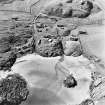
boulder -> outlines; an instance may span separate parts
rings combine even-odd
[[[57,39],[51,36],[50,37],[46,38],[48,37],[36,37],[35,40],[36,38],[35,47],[35,52],[42,56],[47,57],[52,57],[61,56],[63,53],[63,47],[62,42],[58,37]]]
[[[82,48],[80,43],[78,42],[80,41],[66,41],[64,52],[65,55],[68,56],[72,56],[76,57],[81,55],[82,53]]]

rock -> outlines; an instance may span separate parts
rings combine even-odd
[[[50,38],[38,37],[40,38],[36,37],[35,40],[36,38],[35,51],[40,55],[46,57],[52,57],[61,56],[63,53],[63,46],[61,41],[58,37],[57,39],[52,37]]]
[[[95,104],[92,99],[88,99],[84,100],[81,104],[78,105],[95,105]]]
[[[72,0],[67,0],[66,3],[72,3],[74,1]]]
[[[60,4],[50,5],[48,6],[42,11],[43,13],[48,15],[49,16],[56,16],[61,17],[62,15],[63,8],[62,10],[62,8],[63,4],[61,2]]]
[[[21,104],[21,102],[26,100],[29,93],[28,86],[27,87],[27,82],[25,81],[23,77],[22,77],[18,74],[10,74],[12,75],[8,74],[6,78],[0,80],[0,105],[17,105]]]
[[[80,41],[67,41],[65,45],[64,54],[67,56],[72,56],[76,57],[81,55],[82,53],[82,48],[80,43],[78,42]]]
[[[73,9],[72,14],[73,17],[84,18],[89,16],[91,12],[92,8],[93,10],[93,6],[92,2],[88,1],[89,0],[86,0],[82,1],[78,6],[78,3],[76,8],[76,5]]]
[[[54,16],[66,18],[76,17],[79,18],[84,18],[90,15],[92,8],[93,10],[93,6],[92,2],[91,2],[87,0],[83,1],[80,3],[80,1],[76,2],[71,3],[73,2],[69,0],[70,1],[66,1],[66,3],[62,2],[58,3],[56,3],[49,5],[44,9],[46,10],[43,10],[43,13],[48,15],[49,16]]]
[[[100,74],[96,72],[96,74],[95,72],[92,76],[92,80],[93,79],[90,85],[90,97],[95,101],[101,101],[99,100],[104,99],[105,95],[105,77]]]
[[[96,13],[100,12],[102,10],[95,4],[93,4],[93,10],[92,8],[91,13],[95,14]]]
[[[90,12],[86,11],[82,12],[84,11],[77,10],[73,10],[72,13],[72,17],[84,18],[89,16]]]
[[[84,10],[91,11],[92,8],[93,10],[93,3],[91,1],[87,0],[83,0],[81,3],[81,8]]]
[[[64,37],[69,36],[71,31],[70,28],[64,26],[60,27],[60,25],[57,25],[57,27],[55,27],[54,26],[53,31],[59,35],[63,38]]]
[[[70,40],[73,41],[78,41],[79,39],[79,38],[74,36],[70,36]]]
[[[67,77],[66,78],[63,82],[64,86],[68,88],[75,88],[73,87],[77,86],[77,82],[73,76],[71,75],[70,75]]]
[[[81,29],[78,28],[73,30],[72,30],[70,34],[70,40],[74,41],[78,41],[79,40],[79,36],[82,35],[88,35],[87,31],[85,29],[79,28]]]

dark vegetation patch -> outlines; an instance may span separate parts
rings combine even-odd
[[[26,100],[29,93],[28,87],[27,86],[27,82],[18,74],[11,74],[13,75],[9,75],[4,79],[0,80],[0,105],[17,105],[21,104],[21,102]]]

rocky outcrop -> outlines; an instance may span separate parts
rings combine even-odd
[[[65,1],[65,3],[63,2],[64,3],[61,2],[57,4],[52,4],[47,7],[46,8],[43,13],[44,13],[50,16],[55,16],[59,17],[68,18],[73,17],[84,18],[90,15],[92,8],[93,10],[93,6],[92,2],[91,2],[87,0],[81,2],[80,1],[76,2],[71,2],[73,1],[68,2],[70,1]]]
[[[63,49],[62,41],[61,41],[59,37],[54,37],[50,35],[45,35],[47,36],[42,35],[44,34],[43,32],[41,37],[36,36],[35,39],[36,40],[35,43],[35,51],[42,56],[47,57],[53,57],[60,56],[64,54]]]
[[[64,52],[66,56],[72,56],[76,57],[82,55],[82,49],[81,45],[79,41],[67,41],[66,43]]]
[[[88,18],[86,18],[94,12],[95,13],[99,10],[94,8],[96,8],[96,5],[95,5],[89,0],[80,1],[76,0],[64,0],[62,1],[57,1],[47,4],[43,9],[40,14],[35,21],[35,30],[36,32],[35,37],[36,41],[35,44],[35,48],[37,53],[43,56],[50,57],[53,55],[54,56],[60,56],[65,53],[66,55],[66,52],[68,56],[80,56],[82,53],[82,49],[79,41],[77,36],[79,36],[79,34],[85,35],[89,34],[85,31],[80,29],[81,30],[77,30],[78,26],[88,25],[93,24],[95,24],[95,22],[90,21],[92,20]],[[65,47],[66,41],[71,41],[73,44],[70,45],[69,48],[68,52],[63,50],[65,50]],[[72,32],[72,31],[76,30],[76,32],[75,34],[77,35],[75,38]],[[55,48],[55,43],[59,43],[59,46],[63,46],[62,48],[58,47],[58,44]],[[56,51],[57,54],[52,54],[51,52],[52,52],[56,53],[54,52]],[[61,53],[59,53],[60,50]],[[59,42],[60,40],[60,44]],[[59,50],[58,52],[58,48]],[[72,36],[74,37],[71,37]]]
[[[80,34],[85,35],[89,34],[85,31],[80,29],[81,30],[77,30],[78,26],[88,25],[92,23],[92,24],[96,24],[87,18],[85,17],[87,17],[93,12],[95,7],[94,7],[93,3],[88,0],[80,1],[73,0],[69,1],[66,0],[62,2],[53,3],[53,2],[46,6],[41,13],[37,18],[35,21],[35,30],[36,32],[35,37],[36,41],[35,44],[35,48],[37,53],[43,56],[50,57],[53,55],[54,56],[60,56],[65,53],[66,55],[71,56],[71,55],[77,57],[75,56],[80,56],[82,53],[82,49],[79,41],[77,37],[73,37],[76,35],[72,35],[73,34],[72,31],[76,30],[77,33],[76,34],[77,36]],[[72,42],[73,44],[70,45],[68,51],[64,51],[65,49],[65,45],[68,40]],[[62,48],[58,47],[58,44],[55,48],[55,43],[59,43],[59,46],[63,46]],[[51,52],[52,52],[56,53],[54,52],[56,51],[57,54],[52,54]],[[96,12],[95,10],[94,14]],[[74,36],[72,37],[70,36]],[[60,40],[60,44],[59,42]],[[78,41],[78,45],[77,43]],[[58,48],[59,50],[58,52]],[[92,9],[92,12],[91,11]]]
[[[80,43],[78,39],[79,39],[79,34],[85,35],[89,34],[85,31],[87,30],[79,29],[77,29],[77,24],[72,24],[71,22],[73,21],[72,19],[68,20],[70,19],[65,20],[64,18],[59,20],[57,19],[59,18],[53,17],[52,18],[42,15],[40,15],[36,21],[35,30],[36,28],[36,34],[34,36],[36,41],[35,42],[35,49],[37,53],[41,55],[46,57],[57,56],[62,56],[60,55],[64,54],[68,56],[74,56],[76,57],[81,55],[82,53],[82,48]],[[75,23],[76,23],[77,20],[75,18]],[[52,54],[55,53],[57,54]]]
[[[91,99],[87,99],[85,100],[80,104],[78,105],[95,105],[94,101]]]
[[[95,101],[100,101],[101,99],[105,99],[105,89],[104,91],[105,87],[105,77],[104,77],[98,73],[96,72],[95,71],[92,75],[92,79],[93,79],[90,86],[90,94],[91,98]]]

